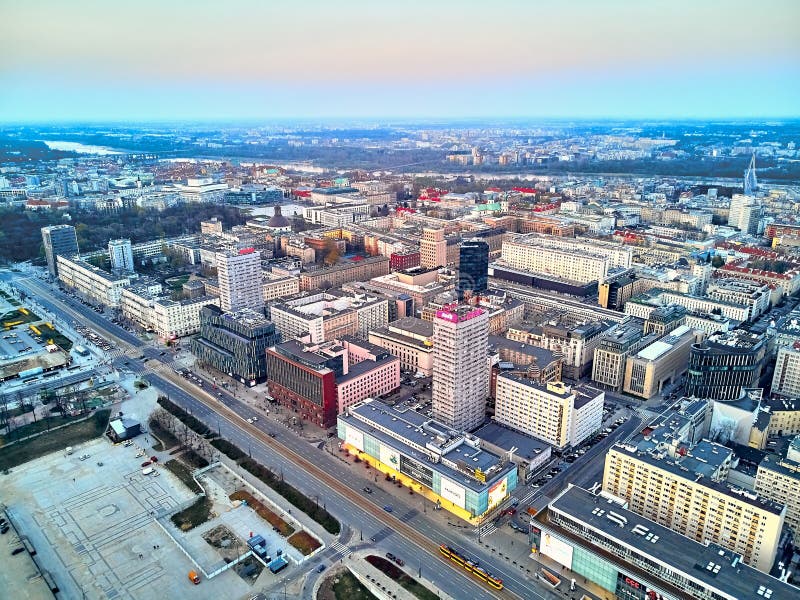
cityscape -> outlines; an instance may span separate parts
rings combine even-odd
[[[616,1],[406,4],[232,1],[224,5],[142,1],[135,12],[116,3],[0,2],[0,165],[0,597],[13,599],[438,600],[792,600],[800,598],[800,375],[800,36],[800,6],[788,1],[639,3]]]

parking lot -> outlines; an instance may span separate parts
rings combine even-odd
[[[203,580],[197,589],[186,576],[195,567],[156,522],[155,518],[193,500],[193,496],[181,482],[165,469],[156,467],[161,476],[144,475],[134,448],[115,446],[103,438],[75,448],[73,454],[54,453],[28,463],[7,475],[1,475],[0,499],[21,535],[27,535],[37,550],[40,564],[51,572],[66,598],[114,598],[143,600],[194,596],[235,598],[246,597],[251,589],[236,573],[226,572],[211,580]]]

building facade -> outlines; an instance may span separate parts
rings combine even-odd
[[[58,275],[59,280],[64,286],[73,290],[85,299],[93,303],[113,308],[119,307],[123,289],[130,284],[130,278],[123,276],[116,276],[78,258],[68,258],[59,254],[56,258]]]
[[[433,385],[432,401],[434,418],[457,430],[470,431],[483,423],[489,386],[488,351],[488,314],[484,309],[463,305],[453,305],[437,311],[433,324],[433,341],[435,349],[433,360]]]
[[[204,306],[200,312],[200,335],[191,341],[191,350],[198,360],[251,386],[264,381],[267,377],[266,349],[278,343],[280,337],[273,324],[261,314],[250,309],[242,309],[232,312],[225,312],[218,306]]]
[[[115,240],[110,240],[108,244],[108,254],[112,271],[129,272],[135,271],[132,246],[129,239],[117,239]]]
[[[686,363],[689,352],[695,340],[694,332],[686,326],[680,326],[663,339],[655,341],[641,350],[634,356],[627,357],[623,390],[627,393],[647,399],[661,393],[665,386],[676,382],[686,371]]]
[[[401,368],[430,377],[433,372],[433,356],[434,352],[433,337],[433,322],[408,316],[394,321],[386,326],[370,330],[368,336],[369,342],[381,346],[400,359]]]
[[[756,387],[760,378],[766,355],[766,346],[764,338],[760,335],[737,329],[729,332],[713,334],[702,342],[693,345],[688,357],[688,368],[685,391],[687,395],[724,401],[736,400],[741,396],[743,388]]]
[[[456,289],[459,301],[463,301],[466,295],[480,295],[481,292],[485,292],[488,288],[489,243],[477,239],[469,239],[461,243],[460,252],[458,278],[456,285]]]
[[[260,255],[253,249],[249,248],[233,253],[220,252],[216,253],[216,257],[220,296],[220,306],[223,311],[235,311],[244,308],[260,311],[264,306],[262,286],[261,265]]]
[[[54,277],[58,276],[58,269],[57,256],[63,256],[70,258],[74,258],[78,256],[79,252],[76,231],[74,227],[70,225],[59,225],[43,227],[41,231],[49,273]]]
[[[771,390],[772,393],[792,398],[800,398],[800,338],[792,346],[779,348],[777,354]]]

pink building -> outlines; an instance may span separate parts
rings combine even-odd
[[[338,414],[343,413],[348,407],[369,397],[375,397],[392,391],[400,387],[400,359],[392,355],[385,349],[376,345],[353,337],[343,336],[339,341],[346,351],[343,358],[346,363],[345,374],[336,377],[336,393]]]

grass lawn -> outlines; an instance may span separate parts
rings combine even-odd
[[[19,324],[29,323],[33,323],[41,320],[35,313],[23,307],[22,307],[5,315],[1,323],[3,327],[12,327]],[[14,326],[9,324],[14,323]]]
[[[172,291],[181,291],[183,284],[189,281],[190,275],[182,275],[166,280],[167,285],[169,286]]]
[[[368,555],[365,560],[381,571],[404,588],[421,600],[438,600],[438,596],[415,579],[410,576],[396,565],[385,558],[373,555]]]
[[[55,344],[62,348],[63,350],[68,351],[72,348],[73,342],[56,329],[54,328],[50,328],[44,324],[40,324],[39,328],[42,333],[42,338],[46,340],[52,339],[54,344]]]
[[[198,494],[202,493],[203,490],[191,475],[192,469],[177,459],[173,459],[164,463],[165,467],[183,482],[193,493]]]
[[[41,419],[36,422],[21,426],[5,436],[0,436],[0,447],[11,441],[19,439],[38,433],[85,418],[87,415],[71,416],[62,417],[61,415],[57,415]]]
[[[320,547],[321,547],[321,543],[315,538],[305,531],[298,531],[287,540],[289,544],[300,550],[303,555],[307,556]]]
[[[97,410],[88,420],[72,424],[52,432],[8,446],[0,448],[0,470],[12,468],[19,465],[54,451],[64,450],[68,446],[75,446],[81,443],[99,436],[105,431],[111,410]]]
[[[280,532],[285,537],[289,537],[294,533],[295,529],[277,514],[248,492],[243,490],[239,490],[228,496],[232,500],[246,501],[249,506],[263,519],[268,522]]]
[[[363,586],[348,569],[342,573],[337,574],[338,581],[333,584],[333,592],[336,600],[377,600],[377,598]]]
[[[183,531],[187,531],[209,520],[212,506],[212,501],[208,498],[204,496],[197,499],[195,503],[172,516],[171,519],[176,526]]]

